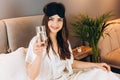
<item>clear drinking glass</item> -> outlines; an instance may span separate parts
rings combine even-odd
[[[36,31],[38,39],[38,43],[40,44],[40,42],[45,42],[46,45],[47,43],[47,38],[45,26],[36,26]]]

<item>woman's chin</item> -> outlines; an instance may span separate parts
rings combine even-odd
[[[55,30],[55,29],[50,32],[55,33],[56,33],[60,30]]]

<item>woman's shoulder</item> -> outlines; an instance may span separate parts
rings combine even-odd
[[[37,36],[35,36],[31,39],[30,43],[36,42],[35,41],[37,38]]]
[[[70,41],[68,39],[67,41],[70,46]]]
[[[71,49],[71,45],[69,40],[67,40],[68,45]]]
[[[37,38],[37,36],[35,36],[30,40],[36,40]]]
[[[29,45],[30,46],[34,44],[37,38],[37,36],[35,36],[30,40]]]

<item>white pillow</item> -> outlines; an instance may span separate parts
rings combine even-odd
[[[27,77],[26,69],[25,64],[25,59],[26,49],[24,48],[18,48],[17,50],[8,54],[0,54],[0,80],[28,80]]]

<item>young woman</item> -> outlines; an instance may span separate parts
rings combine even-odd
[[[68,31],[66,23],[65,13],[65,9],[63,5],[60,3],[53,2],[46,5],[43,10],[44,12],[43,25],[45,25],[48,39],[47,46],[43,46],[43,44],[47,44],[44,42],[38,43],[38,37],[36,36],[31,40],[26,57],[26,66],[29,78],[31,79],[29,80],[120,80],[120,79],[115,76],[110,70],[110,66],[105,63],[94,63],[77,61],[73,59],[73,57],[71,47],[68,38]],[[74,73],[73,69],[78,69]],[[83,70],[78,70],[80,69],[82,69]],[[85,70],[86,69],[88,70]]]

